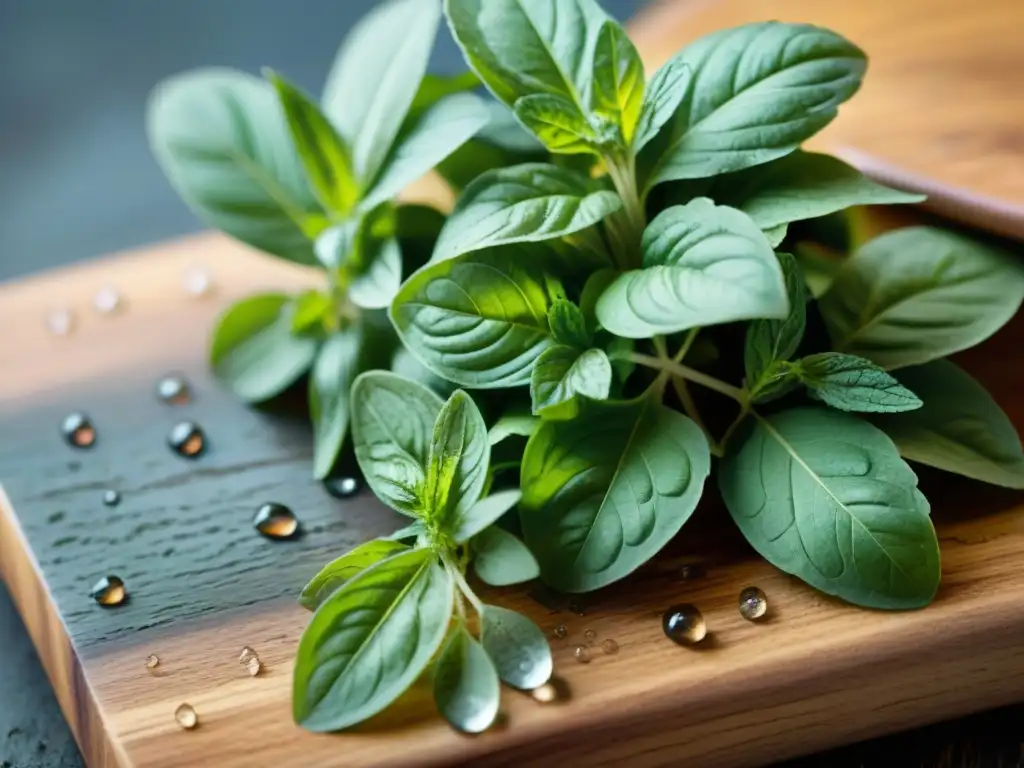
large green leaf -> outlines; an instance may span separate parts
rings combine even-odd
[[[579,411],[581,396],[597,400],[605,400],[609,396],[613,375],[612,366],[606,353],[599,349],[582,350],[562,344],[558,344],[544,351],[537,359],[531,378],[531,395],[534,414],[548,420],[563,420],[575,418]]]
[[[656,554],[680,529],[697,506],[710,468],[710,450],[704,434],[690,419],[647,396],[628,402],[582,401],[579,416],[571,421],[544,422],[530,439],[523,461],[521,519],[525,540],[539,562],[543,579],[555,588],[571,592],[591,591],[623,578]]]
[[[363,17],[345,38],[329,73],[322,100],[324,111],[337,128],[351,150],[354,170],[365,188],[376,178],[412,105],[427,66],[441,14],[441,0],[388,0]]]
[[[273,88],[268,83],[241,72],[225,69],[200,69],[165,80],[152,92],[147,111],[147,128],[151,148],[168,179],[192,210],[209,224],[258,249],[289,260],[306,264],[315,263],[307,228],[321,210],[307,184],[306,175],[290,137],[289,130]]]
[[[634,152],[638,152],[652,140],[660,130],[672,117],[689,88],[688,82],[692,74],[683,54],[679,53],[657,70],[647,86],[639,118],[634,144]]]
[[[532,554],[525,544],[512,534],[497,526],[492,526],[483,530],[472,539],[473,563],[474,571],[484,583],[494,586],[507,586],[532,580],[539,576],[539,566]]]
[[[320,605],[302,636],[297,653],[293,681],[293,714],[296,721],[311,731],[335,731],[354,725],[383,710],[409,687],[423,671],[444,638],[451,615],[453,592],[450,578],[430,550],[413,550],[388,558],[346,582]]]
[[[939,359],[928,364],[900,370],[897,377],[923,401],[923,407],[911,412],[877,417],[874,421],[894,442],[905,458],[992,484],[1019,489],[1024,488],[1024,454],[1017,431],[1010,420],[981,384],[951,362]]]
[[[463,624],[459,624],[452,632],[437,661],[434,676],[434,696],[439,711],[452,726],[465,733],[479,733],[487,729],[496,719],[500,702],[500,682],[494,664],[479,642],[474,639]]]
[[[487,477],[490,449],[487,437],[487,427],[479,410],[470,396],[461,390],[456,390],[443,405],[435,420],[427,467],[427,477],[425,493],[427,505],[425,512],[429,519],[438,521],[444,532],[448,533],[459,527],[463,518],[480,498]]]
[[[866,359],[840,353],[829,352],[812,355],[801,359],[797,365],[801,381],[810,388],[813,395],[828,405],[839,410],[878,413],[894,413],[915,410],[922,406],[921,400],[892,376]]]
[[[687,46],[678,58],[694,73],[674,116],[645,148],[640,159],[646,189],[669,180],[708,177],[757,165],[788,154],[836,117],[838,106],[858,89],[866,64],[863,52],[834,32],[808,25],[762,22],[714,32]]]
[[[520,690],[531,690],[547,682],[551,677],[553,666],[550,648],[543,632],[527,617],[514,611],[491,605],[485,605],[481,613],[481,640],[485,650],[493,661],[502,681]]]
[[[789,302],[779,262],[760,229],[743,212],[724,206],[717,206],[705,198],[697,198],[686,205],[668,208],[656,217],[644,232],[642,244],[644,269],[623,272],[601,294],[596,307],[597,317],[603,327],[617,335],[629,338],[643,338],[682,331],[692,328],[754,318],[785,318],[789,312]]]
[[[356,457],[363,474],[377,497],[397,511],[414,516],[422,514],[422,493],[435,421],[444,403],[439,396],[423,385],[385,371],[371,371],[359,375],[353,384],[350,397],[351,425]]]
[[[397,330],[408,349],[440,376],[464,386],[480,388],[510,387],[528,383],[535,359],[552,344],[546,315],[551,304],[562,292],[559,285],[548,273],[537,247],[512,246],[479,251],[454,259],[428,265],[407,279],[392,305],[391,316]]]
[[[348,429],[349,415],[349,395],[352,382],[360,371],[359,359],[363,338],[361,331],[357,326],[350,326],[333,334],[324,342],[317,355],[309,381],[309,406],[314,435],[313,473],[315,478],[322,479],[328,475],[336,462]]]
[[[317,352],[318,342],[312,336],[292,334],[292,308],[289,297],[279,294],[258,294],[235,303],[219,318],[214,329],[210,352],[210,362],[216,376],[229,385],[236,395],[247,402],[262,402],[280,394],[308,370]]]
[[[592,114],[609,122],[620,131],[624,148],[631,147],[643,105],[645,80],[643,63],[636,49],[620,25],[612,20],[607,20],[601,27],[597,38],[593,56],[593,80],[590,96],[590,107]]]
[[[596,154],[601,138],[574,103],[567,98],[553,94],[540,93],[518,99],[514,108],[515,117],[529,130],[533,133],[550,152],[557,154]]]
[[[822,408],[799,408],[757,421],[739,450],[726,457],[721,466],[720,489],[732,516],[751,545],[772,564],[822,591],[863,606],[888,609],[915,608],[930,603],[940,579],[939,548],[926,499],[917,488],[917,478],[899,456],[891,440],[878,429],[854,416]]]
[[[385,539],[374,539],[357,547],[325,566],[303,589],[299,599],[300,604],[310,610],[314,610],[333,592],[352,578],[381,561],[401,552],[407,551],[409,547],[396,541]]]
[[[436,262],[483,248],[517,242],[528,242],[554,239],[575,233],[593,225],[622,206],[616,193],[601,188],[592,180],[568,170],[548,164],[532,163],[486,172],[468,186],[459,200],[440,237],[433,258]]]
[[[790,304],[790,311],[784,319],[755,319],[748,327],[745,341],[744,360],[747,387],[754,401],[766,399],[784,393],[785,386],[782,382],[787,376],[787,367],[781,365],[795,354],[803,338],[806,320],[807,289],[805,279],[794,257],[787,253],[778,253],[778,258],[785,278],[786,290]]]
[[[914,227],[890,231],[866,244],[840,268],[829,291],[818,301],[835,350],[867,358],[887,369],[920,364],[974,346],[992,335],[1014,315],[1024,299],[1024,268],[1002,249],[952,232],[926,227]]]

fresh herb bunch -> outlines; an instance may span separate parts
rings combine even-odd
[[[984,341],[1014,315],[1024,298],[1024,272],[1000,246],[929,227],[899,229],[869,241],[841,260],[822,259],[803,246],[798,230],[825,226],[849,206],[919,202],[923,198],[878,185],[837,159],[800,149],[859,87],[867,62],[859,48],[828,29],[769,21],[716,32],[686,47],[649,78],[626,33],[591,0],[445,0],[448,25],[477,77],[536,140],[515,132],[488,107],[488,123],[437,168],[462,195],[437,235],[430,258],[392,292],[389,317],[407,352],[448,385],[463,387],[446,402],[421,385],[384,372],[358,376],[350,394],[357,460],[379,498],[416,521],[391,539],[369,542],[325,568],[301,598],[316,612],[301,642],[293,692],[296,720],[317,731],[344,728],[379,712],[409,687],[435,657],[435,694],[442,714],[464,731],[485,729],[497,712],[498,678],[518,687],[536,686],[550,675],[550,654],[535,627],[522,617],[480,603],[465,580],[470,563],[484,582],[508,585],[534,576],[567,593],[592,591],[627,576],[656,554],[694,513],[713,465],[728,510],[752,546],[774,565],[824,592],[870,608],[911,609],[931,602],[940,578],[938,544],[926,501],[905,458],[995,484],[1024,489],[1024,451],[1010,421],[980,385],[944,357]],[[437,0],[407,0],[382,6],[377,18],[399,9],[435,19]],[[344,391],[355,372],[332,377],[333,407],[347,416]],[[479,614],[483,648],[474,641],[464,600]],[[515,487],[486,496],[511,477]]]

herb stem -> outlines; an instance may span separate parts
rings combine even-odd
[[[685,380],[677,376],[673,376],[672,381],[673,387],[683,406],[685,413],[694,421],[704,434],[713,453],[715,452],[716,444],[711,434],[703,420],[690,392]]]
[[[629,353],[626,357],[636,363],[672,374],[715,391],[737,401],[742,405],[748,399],[745,391],[704,373],[672,360],[662,359],[638,353]]]
[[[630,152],[626,157],[616,156],[605,156],[605,162],[609,176],[623,204],[622,210],[608,221],[619,221],[625,224],[625,231],[619,233],[620,245],[624,248],[625,264],[619,259],[621,265],[627,269],[639,267],[642,261],[640,246],[643,233],[646,227],[646,218],[639,198],[636,180],[635,159]]]
[[[465,596],[478,614],[482,613],[484,607],[482,603],[469,585],[459,567],[452,562],[449,555],[442,555],[442,561],[453,580],[459,588],[460,592]]]
[[[693,345],[697,336],[702,328],[696,327],[691,329],[677,353],[671,360],[676,363],[681,363],[689,352]]]
[[[717,455],[724,456],[727,445],[729,440],[748,415],[753,412],[749,401],[742,404],[740,412],[726,430],[722,437],[718,442],[716,446],[719,452]]]

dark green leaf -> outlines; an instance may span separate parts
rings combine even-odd
[[[812,390],[812,394],[828,405],[839,410],[882,413],[895,413],[919,409],[923,403],[915,394],[900,384],[896,379],[868,360],[850,355],[829,352],[812,355],[801,359],[798,364],[800,380]]]
[[[464,518],[480,498],[487,476],[490,448],[487,438],[487,427],[480,412],[470,396],[458,389],[445,402],[435,421],[427,465],[426,504],[425,514],[429,519],[438,521],[444,532],[458,531]]]
[[[494,523],[515,506],[521,500],[521,491],[515,489],[497,492],[479,501],[469,509],[457,520],[457,524],[452,534],[452,539],[458,543],[463,543],[476,536]]]
[[[940,579],[939,546],[929,516],[929,503],[917,488],[917,477],[899,457],[894,445],[881,431],[854,416],[822,408],[799,408],[757,421],[742,447],[723,461],[719,478],[724,500],[741,531],[759,553],[777,567],[800,578],[820,590],[861,606],[889,609],[922,607],[932,600]]]
[[[537,358],[531,379],[531,395],[534,414],[546,420],[566,420],[576,418],[580,408],[580,397],[584,396],[596,400],[605,400],[609,396],[613,375],[612,366],[605,352],[599,349],[582,350],[559,344],[546,350]]]
[[[573,102],[561,96],[550,94],[536,94],[518,99],[513,109],[518,120],[539,139],[550,152],[557,154],[580,154],[591,153],[596,154],[601,138]]]
[[[359,546],[325,566],[303,589],[298,602],[312,612],[333,592],[356,575],[381,561],[401,552],[407,551],[408,547],[400,543],[383,539],[374,539]]]
[[[548,314],[549,325],[553,336],[558,343],[585,349],[589,347],[593,340],[592,335],[587,328],[586,320],[580,309],[569,300],[560,298],[555,301],[550,308]]]
[[[493,662],[480,644],[469,633],[461,623],[453,631],[443,648],[436,664],[434,682],[434,696],[439,711],[453,727],[467,733],[481,733],[495,721],[500,703],[500,682]]]
[[[790,359],[797,350],[803,337],[806,319],[807,289],[803,275],[794,257],[786,252],[777,255],[784,276],[790,307],[788,315],[781,319],[760,319],[752,321],[747,330],[744,355],[744,360],[747,386],[754,401],[758,400],[759,390],[765,389],[775,378],[780,369],[774,364]]]
[[[359,356],[362,343],[362,335],[357,327],[351,326],[335,333],[326,340],[318,352],[309,381],[309,406],[314,435],[313,475],[319,480],[328,476],[335,463],[348,430],[349,414],[349,394],[352,382],[359,371]]]
[[[665,123],[671,119],[689,88],[689,80],[692,75],[683,53],[676,55],[657,70],[647,86],[639,118],[634,145],[634,151],[638,152],[655,137]]]
[[[601,26],[597,39],[593,57],[593,81],[590,94],[590,106],[591,112],[615,125],[621,133],[624,148],[631,147],[640,116],[644,98],[645,77],[643,64],[636,49],[620,25],[613,20],[608,20]]]
[[[300,639],[293,680],[293,717],[306,729],[318,732],[339,730],[360,722],[383,710],[409,687],[424,670],[444,638],[451,615],[453,591],[449,575],[437,564],[432,551],[419,549],[401,553],[383,561],[346,582],[320,605]]]
[[[539,566],[529,549],[514,535],[497,526],[490,526],[472,539],[473,565],[476,574],[484,583],[494,586],[508,586],[532,580],[539,576]]]
[[[523,690],[531,690],[547,682],[551,677],[553,666],[550,648],[543,632],[527,617],[514,611],[491,605],[485,605],[481,614],[481,640],[484,648],[496,666],[500,679],[511,686]]]

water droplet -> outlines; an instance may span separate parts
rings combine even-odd
[[[568,602],[568,609],[573,613],[580,616],[585,615],[585,607],[586,607],[581,598],[577,597],[571,597]]]
[[[751,621],[756,621],[764,617],[768,608],[767,599],[765,594],[759,587],[748,587],[741,592],[739,598],[739,610],[744,619]]]
[[[188,383],[184,377],[174,374],[163,377],[158,381],[156,390],[158,399],[168,405],[183,405],[191,402],[191,391]]]
[[[123,303],[120,293],[113,286],[107,286],[100,289],[94,296],[93,303],[96,310],[102,314],[111,314],[120,309]]]
[[[664,633],[675,642],[680,645],[691,645],[701,642],[705,637],[707,633],[706,623],[700,611],[693,604],[680,604],[671,607],[664,613],[662,623]]]
[[[351,498],[357,495],[361,489],[362,484],[358,478],[347,476],[325,479],[323,484],[328,493],[335,498],[344,499]]]
[[[198,716],[194,708],[186,702],[177,707],[174,713],[175,719],[181,728],[188,730],[194,729],[198,724]]]
[[[62,433],[69,444],[78,448],[88,448],[94,445],[97,435],[95,428],[87,415],[76,411],[65,418],[62,425]]]
[[[200,267],[194,267],[186,271],[183,280],[183,285],[187,293],[195,297],[202,297],[209,293],[212,287],[212,282],[209,273],[204,269]]]
[[[75,322],[75,315],[71,310],[65,309],[58,309],[51,312],[47,317],[47,325],[51,333],[55,335],[62,336],[68,335],[74,330]]]
[[[104,492],[103,503],[107,506],[117,506],[121,500],[121,494],[116,490],[110,489]]]
[[[591,659],[588,649],[584,646],[577,646],[574,650],[574,656],[577,661],[581,663],[589,663]]]
[[[558,638],[565,638],[568,633],[566,626],[563,624],[559,624],[554,630],[554,635]]]
[[[597,636],[597,632],[592,629],[587,629],[584,633],[584,637],[589,641],[594,641]]]
[[[173,450],[180,455],[187,458],[197,458],[204,452],[206,445],[205,435],[200,427],[193,422],[185,421],[179,423],[173,427],[168,437],[168,443]]]
[[[557,688],[551,683],[546,683],[530,691],[534,700],[540,703],[553,703],[557,698]]]
[[[160,663],[160,660],[158,656],[154,654],[152,654],[147,657],[146,663],[146,667],[148,670],[152,670],[158,667]]]
[[[271,539],[288,539],[294,537],[299,531],[299,522],[291,509],[284,505],[272,502],[261,505],[253,518],[253,524],[260,533]]]
[[[127,600],[127,592],[122,579],[115,575],[100,578],[93,587],[90,594],[99,605],[106,607],[112,607],[121,605]]]
[[[611,639],[605,639],[601,645],[602,649],[606,654],[611,655],[618,653],[619,649],[619,645],[615,640]]]

